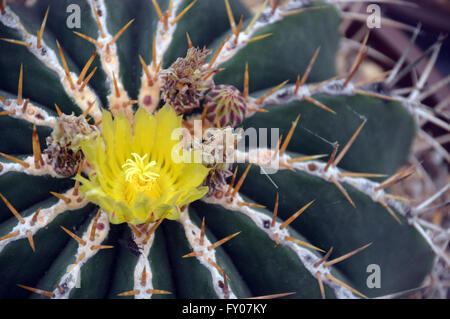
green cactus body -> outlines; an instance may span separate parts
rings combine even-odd
[[[24,41],[18,44],[0,41],[0,106],[5,115],[0,117],[1,141],[0,191],[3,200],[0,206],[0,298],[50,297],[55,298],[237,298],[273,295],[295,298],[333,298],[376,297],[418,287],[430,271],[435,256],[430,246],[411,222],[411,207],[389,196],[382,179],[365,173],[394,174],[405,161],[415,135],[415,123],[405,104],[373,95],[370,87],[363,87],[355,94],[355,83],[335,77],[335,57],[338,47],[340,14],[333,5],[310,6],[299,1],[289,1],[276,8],[266,7],[254,18],[238,0],[229,0],[234,18],[243,17],[243,23],[232,22],[233,31],[230,36],[226,1],[199,0],[185,12],[191,1],[175,0],[158,0],[156,9],[150,1],[99,0],[95,1],[53,1],[45,0],[28,7],[11,3],[0,11],[0,38]],[[136,103],[142,112],[161,114],[162,98],[183,115],[183,126],[190,128],[194,119],[202,119],[206,127],[241,125],[245,128],[278,128],[284,137],[279,144],[233,152],[238,164],[217,166],[202,185],[211,186],[202,198],[181,206],[171,205],[172,220],[162,211],[137,222],[115,223],[111,213],[92,204],[83,188],[87,180],[73,179],[77,169],[86,179],[95,168],[87,153],[62,174],[53,168],[46,141],[60,118],[53,105],[67,115],[86,116],[91,129],[106,135],[103,111],[133,121]],[[232,85],[240,90],[232,117],[217,105],[213,115],[208,114],[204,104],[214,104],[214,85]],[[175,79],[171,67],[178,58],[185,58],[190,45],[210,48],[213,52],[195,63],[196,70]],[[67,28],[67,7],[74,3],[81,9],[81,30]],[[367,286],[368,265],[380,265],[382,286],[373,290]],[[304,73],[318,47],[320,51],[305,84],[294,85],[298,73]],[[44,32],[36,35],[49,4],[50,9]],[[131,143],[131,136],[117,135],[115,145]],[[160,176],[160,172],[142,181],[146,186]],[[199,86],[186,86],[193,73]],[[344,147],[353,135],[356,139],[348,150]],[[333,154],[334,141],[341,145],[337,154]],[[335,259],[351,252],[356,253],[344,260]],[[280,169],[272,175],[263,172],[274,168]],[[180,59],[176,67],[187,67]],[[294,84],[276,86],[287,80]],[[17,82],[23,82],[17,95]]]

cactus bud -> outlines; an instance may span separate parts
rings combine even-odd
[[[47,163],[52,166],[57,174],[68,177],[76,174],[78,167],[84,157],[81,148],[81,141],[86,139],[97,133],[95,126],[90,125],[83,116],[65,115],[64,114],[58,118],[54,129],[51,135],[46,140],[48,148],[44,152],[47,156]]]
[[[200,102],[203,97],[205,92],[213,86],[212,80],[205,79],[208,72],[204,66],[206,56],[212,51],[206,49],[190,48],[185,58],[178,58],[171,66],[168,70],[163,71],[161,77],[162,83],[162,98],[165,102],[170,104],[174,108],[178,114],[182,114],[200,106]]]
[[[227,170],[228,165],[223,163],[221,164],[217,164],[212,167],[204,182],[204,186],[208,186],[209,190],[206,196],[212,196],[223,189],[224,185],[226,185],[226,179],[234,174],[228,169]]]
[[[246,111],[246,103],[240,91],[231,85],[218,85],[208,92],[209,93],[205,96],[204,107],[207,108],[206,118],[213,123],[219,122],[221,126],[227,126],[236,127],[245,119]]]

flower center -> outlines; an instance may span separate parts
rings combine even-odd
[[[128,183],[126,193],[127,200],[129,203],[133,202],[138,192],[139,193],[144,193],[149,196],[153,200],[161,196],[161,190],[158,181],[160,174],[155,172],[156,165],[156,161],[153,161],[146,163],[147,154],[141,156],[135,153],[131,153],[134,159],[128,159],[122,166],[124,169],[125,179]]]

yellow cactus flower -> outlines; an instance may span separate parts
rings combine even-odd
[[[134,121],[132,125],[123,113],[113,119],[110,112],[104,110],[102,118],[102,133],[92,138],[82,142],[82,150],[92,170],[87,179],[79,175],[75,178],[82,183],[80,189],[87,199],[98,205],[105,211],[109,213],[110,221],[115,224],[126,222],[136,225],[155,220],[166,214],[168,219],[175,219],[179,218],[180,213],[178,208],[202,197],[207,193],[208,188],[201,185],[210,170],[200,163],[188,163],[178,160],[172,156],[182,156],[183,150],[176,145],[181,141],[172,139],[173,130],[180,129],[182,120],[170,106],[166,105],[153,116],[140,107],[134,117]],[[195,157],[191,150],[189,158]]]

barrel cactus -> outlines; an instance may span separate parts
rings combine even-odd
[[[0,108],[0,156],[0,297],[5,298],[220,298],[281,297],[292,298],[359,298],[384,296],[420,286],[430,271],[436,256],[425,230],[416,222],[414,206],[388,191],[390,186],[409,175],[414,168],[398,171],[409,154],[416,130],[413,103],[393,94],[383,78],[365,84],[352,81],[366,50],[363,44],[356,62],[346,76],[335,76],[335,59],[340,39],[338,28],[342,14],[331,1],[268,1],[253,15],[238,0],[132,0],[44,0],[29,4],[0,2]],[[259,138],[256,147],[239,147],[251,137],[253,131]],[[184,154],[182,162],[173,158]]]

